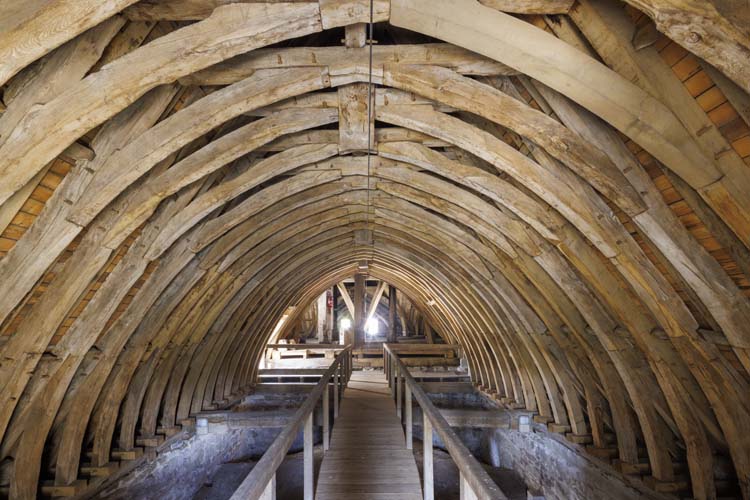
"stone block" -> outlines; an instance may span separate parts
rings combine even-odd
[[[196,434],[200,436],[208,434],[208,420],[205,418],[197,418],[196,421]]]

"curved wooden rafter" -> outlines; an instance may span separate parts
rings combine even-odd
[[[72,485],[78,477],[82,447],[89,442],[92,465],[106,466],[114,449],[133,449],[137,440],[177,426],[199,411],[238,397],[252,388],[265,341],[289,305],[303,306],[366,260],[371,274],[402,289],[445,338],[464,346],[476,385],[505,404],[523,406],[603,448],[613,430],[620,462],[635,467],[644,459],[637,449],[645,444],[651,473],[659,481],[674,481],[673,457],[685,453],[695,498],[716,498],[713,455],[730,455],[744,496],[749,495],[750,443],[742,425],[749,420],[750,304],[747,294],[677,216],[632,145],[643,147],[673,173],[728,240],[744,248],[731,254],[740,260],[750,245],[750,196],[741,157],[720,152],[729,146],[655,59],[655,48],[626,48],[628,24],[614,2],[562,1],[538,10],[529,3],[513,18],[504,2],[401,0],[377,1],[376,19],[448,42],[374,47],[375,117],[370,165],[352,138],[362,141],[369,48],[350,47],[263,46],[369,20],[363,1],[280,3],[195,1],[183,12],[183,0],[76,2],[54,0],[32,3],[0,27],[0,82],[5,83],[7,111],[0,108],[0,229],[4,227],[58,155],[76,163],[32,225],[0,262],[0,276],[14,285],[0,297],[0,325],[10,336],[0,343],[0,450],[12,472],[10,494],[18,498],[34,498],[45,463],[54,464],[56,485]],[[747,47],[717,9],[675,11],[670,2],[638,2],[666,33],[714,61],[714,47],[728,41],[737,51]],[[539,28],[539,14],[560,14],[599,54],[577,49]],[[718,22],[695,42],[680,28],[708,16]],[[741,85],[749,65],[733,60],[716,66]],[[70,14],[50,34],[43,29],[63,7]],[[179,18],[198,21],[178,28],[151,21]]]

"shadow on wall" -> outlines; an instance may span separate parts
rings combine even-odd
[[[162,500],[178,500],[191,499],[204,485],[212,483],[214,476],[223,464],[241,460],[258,459],[271,444],[282,428],[235,428],[215,431],[204,435],[192,434],[174,442],[168,450],[163,450],[154,461],[146,461],[124,476],[100,489],[92,498]],[[301,432],[290,449],[290,453],[302,450],[302,437]],[[319,443],[322,439],[320,426],[314,426],[314,441]]]
[[[472,437],[464,436],[468,433],[461,429],[460,435],[465,442],[474,444],[472,451],[483,461],[496,467],[512,469],[521,475],[530,489],[541,492],[547,500],[598,499],[617,500],[621,499],[636,500],[653,500],[670,498],[653,491],[625,477],[606,465],[573,449],[570,444],[559,441],[545,432],[522,432],[512,429],[483,429],[478,433],[472,430],[466,430]]]

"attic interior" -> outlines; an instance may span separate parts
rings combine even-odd
[[[750,3],[746,0],[213,0],[3,0],[0,4],[0,461],[0,495],[12,498],[349,498],[750,499]]]

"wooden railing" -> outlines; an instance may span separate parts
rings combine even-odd
[[[335,354],[344,350],[345,346],[337,344],[266,344],[266,350],[265,359],[283,359],[293,357],[295,358],[300,357],[304,359],[308,358],[310,354],[318,355],[322,354],[327,358],[332,358]]]
[[[422,411],[423,417],[423,488],[425,500],[434,500],[433,453],[433,429],[441,439],[460,472],[460,492],[462,500],[487,499],[495,499],[502,500],[507,498],[481,465],[465,446],[423,390],[414,379],[395,351],[388,344],[384,344],[383,349],[385,373],[392,393],[396,401],[397,413],[404,423],[407,449],[412,449],[413,434],[412,399],[416,399]]]
[[[265,349],[284,349],[293,350],[297,349],[318,350],[337,350],[341,351],[345,349],[346,346],[338,344],[316,344],[312,343],[310,344],[267,344]]]
[[[313,415],[319,401],[322,397],[323,429],[323,443],[324,451],[328,450],[330,441],[329,408],[329,385],[332,380],[333,390],[333,403],[334,422],[338,415],[340,402],[343,391],[351,376],[352,364],[351,349],[349,345],[340,352],[307,397],[302,405],[295,413],[290,424],[285,427],[231,497],[232,500],[255,500],[259,499],[270,500],[275,499],[276,479],[276,472],[283,461],[300,430],[304,425],[303,436],[304,445],[303,458],[304,480],[304,500],[314,500],[313,431]]]

